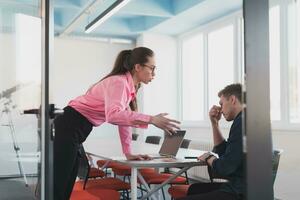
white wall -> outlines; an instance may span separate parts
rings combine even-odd
[[[62,108],[66,106],[70,100],[85,93],[88,88],[110,72],[112,68],[117,55],[121,50],[134,48],[135,44],[113,44],[96,41],[73,39],[75,38],[64,39],[56,38],[54,42],[54,66],[52,70],[50,70],[50,101],[56,104],[58,108]],[[89,137],[109,137],[111,136],[119,138],[116,127],[105,123],[102,126],[94,128]]]
[[[153,81],[147,85],[143,85],[142,96],[140,103],[141,111],[147,114],[154,115],[161,113],[170,113],[169,117],[174,118],[178,118],[178,84],[177,73],[178,69],[177,58],[177,42],[176,38],[164,35],[154,34],[147,33],[140,36],[137,41],[137,46],[144,46],[149,48],[153,50],[155,54],[156,64],[157,68],[155,72],[155,77]],[[163,132],[155,127],[151,126],[144,132],[144,136],[149,135],[159,135]]]
[[[72,99],[82,94],[84,94],[89,87],[102,78],[111,71],[117,54],[122,50],[132,48],[134,44],[113,44],[101,42],[76,39],[64,39],[56,38],[54,41],[54,65],[53,69],[50,69],[50,81],[51,101],[55,103],[59,107],[63,107]]]

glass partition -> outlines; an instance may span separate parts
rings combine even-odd
[[[1,199],[34,199],[39,198],[40,189],[41,151],[40,122],[40,117],[37,112],[41,104],[41,86],[42,52],[42,31],[41,8],[41,0],[33,1],[27,1],[13,0],[11,1],[0,1],[0,100],[0,188],[5,189],[5,193],[1,193]]]

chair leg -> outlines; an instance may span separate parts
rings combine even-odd
[[[121,191],[120,192],[120,199],[124,199],[124,190],[123,190]]]
[[[126,192],[127,200],[130,200],[129,193],[127,189]]]
[[[151,185],[149,183],[148,185],[151,191]],[[147,200],[151,200],[148,196]]]
[[[141,183],[139,188],[140,190],[141,196],[137,198],[139,199],[143,197],[143,190],[142,185]]]
[[[183,172],[185,173],[186,180],[186,184],[189,184],[189,181],[187,171]]]
[[[128,190],[123,190],[119,193],[121,193],[121,197],[123,197],[119,199],[128,200],[131,198],[129,198],[129,194]]]
[[[84,180],[83,190],[85,190],[88,179],[88,178],[87,176]]]
[[[128,180],[128,183],[132,183],[131,182],[130,176],[127,176]]]
[[[161,189],[163,197],[164,200],[166,200],[163,187]]]

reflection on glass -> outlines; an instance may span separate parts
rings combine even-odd
[[[41,101],[41,20],[39,15],[40,11],[40,2],[37,1],[25,3],[5,1],[0,3],[0,96],[0,178],[1,189],[8,187],[11,191],[5,194],[1,194],[1,198],[8,199],[32,199],[38,196],[39,190],[37,187],[39,178],[40,166],[40,138],[38,132],[38,117],[35,115],[26,115],[22,114],[25,109],[39,108]]]

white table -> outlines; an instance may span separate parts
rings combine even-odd
[[[147,198],[180,175],[192,167],[197,166],[206,165],[205,163],[197,161],[196,159],[184,159],[185,156],[197,156],[202,155],[204,151],[188,149],[179,149],[176,159],[156,159],[148,161],[128,161],[122,152],[121,145],[119,139],[114,139],[110,140],[106,139],[101,139],[89,138],[84,143],[84,147],[86,152],[91,155],[106,160],[119,162],[123,164],[131,167],[131,200],[137,200],[137,177],[148,191],[147,195],[144,195],[142,199],[146,199]],[[167,168],[178,167],[182,168],[179,171],[164,182],[153,189],[149,188],[144,179],[137,169],[142,168],[146,168],[144,167],[159,168]],[[155,145],[137,141],[133,141],[132,148],[132,152],[135,154],[158,154],[161,145]]]

